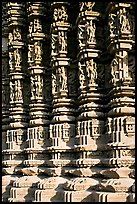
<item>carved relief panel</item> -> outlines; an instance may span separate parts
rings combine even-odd
[[[22,60],[22,54],[21,50],[17,48],[17,49],[14,50],[14,54],[15,64],[15,69],[17,67],[18,68],[19,67],[20,69]]]
[[[56,22],[61,22],[62,23],[67,22],[68,18],[68,17],[65,6],[61,6],[60,8],[56,8],[54,9],[54,13],[53,17],[55,17],[52,19]]]
[[[88,23],[88,24],[85,25],[86,29],[86,33],[87,43],[91,44],[92,43],[96,43],[95,33],[96,29],[96,26],[94,21],[92,20],[91,19]]]
[[[12,149],[13,148],[14,149],[16,145],[21,145],[25,139],[26,130],[20,129],[16,129],[18,130],[8,130],[7,133],[7,139],[6,143],[8,148]]]
[[[18,101],[22,101],[23,103],[23,95],[22,91],[23,93],[22,81],[20,80],[15,80],[14,84],[15,82],[15,100]]]
[[[59,31],[58,34],[58,38],[59,46],[58,44],[59,48],[59,52],[66,52],[67,50],[67,33],[63,31]]]
[[[128,137],[136,135],[135,134],[135,118],[131,116],[127,116],[129,117],[126,117],[124,123],[125,121],[124,128],[125,132]]]
[[[65,122],[62,124],[56,124],[52,125],[51,123],[50,128],[50,138],[54,140],[52,140],[53,144],[55,142],[54,139],[54,138],[58,139],[59,138],[63,140],[61,141],[68,142],[70,139],[70,137],[73,137],[75,132],[75,125],[73,124],[65,123]],[[59,139],[56,144],[58,144],[57,147],[59,144]]]
[[[35,76],[31,76],[31,89],[32,99],[36,99],[43,96],[43,77],[40,75],[33,75]]]
[[[104,130],[103,128],[104,122],[102,121],[97,120],[99,119],[94,119],[86,121],[78,122],[77,130],[77,134],[80,136],[81,135],[85,135],[93,138],[97,138],[101,136],[101,133],[102,135]]]
[[[42,61],[42,55],[43,53],[42,48],[42,44],[39,40],[38,42],[35,42],[34,45],[35,61],[36,65],[40,65]]]
[[[67,69],[63,66],[61,67],[59,67],[57,71],[58,73],[58,82],[59,88],[58,86],[59,90],[57,91],[67,91]]]
[[[119,26],[119,31],[122,33],[126,34],[130,34],[131,30],[129,21],[127,13],[126,8],[123,7],[123,8],[118,11]]]
[[[97,68],[96,64],[93,59],[88,60],[90,61],[86,61],[86,66],[87,76],[89,83],[90,84],[94,84],[97,78]]]

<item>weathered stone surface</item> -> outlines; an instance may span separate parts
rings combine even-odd
[[[73,179],[65,183],[63,187],[64,189],[74,191],[87,190],[89,187],[94,186],[98,184],[98,181],[96,179],[84,178],[76,178],[74,179]]]
[[[118,170],[118,168],[106,170],[101,171],[100,173],[107,178],[114,178],[115,180],[115,178],[119,179],[117,178],[129,177],[129,175],[131,171],[128,167],[123,167],[119,168]]]
[[[134,168],[135,162],[135,2],[122,2],[50,2],[2,2],[2,175],[2,202],[9,202],[131,202],[135,202],[135,172]]]

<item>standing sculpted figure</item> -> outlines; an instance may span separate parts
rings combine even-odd
[[[29,33],[31,36],[33,29],[33,22],[31,20],[29,27]]]
[[[13,34],[11,33],[10,32],[8,37],[9,41],[9,43],[10,45],[13,41]]]
[[[97,73],[95,61],[94,63],[93,59],[92,59],[88,61],[87,62],[87,73],[89,80],[91,83],[94,82],[97,77]]]
[[[14,51],[15,61],[15,66],[18,66],[16,67],[20,66],[21,60],[20,52],[18,48]]]
[[[64,90],[68,89],[67,88],[67,77],[65,71],[65,67],[61,67],[58,69],[59,73],[59,84],[61,85],[61,89]]]
[[[95,42],[95,29],[96,31],[95,23],[92,22],[92,19],[89,24],[87,26],[87,34],[88,40],[87,38],[88,42]]]
[[[42,51],[40,41],[39,41],[35,43],[35,53],[36,59],[41,60],[42,59],[41,54],[42,56]]]
[[[17,41],[21,40],[21,30],[19,28],[15,28],[13,31],[14,36],[14,40]]]
[[[66,51],[66,45],[67,45],[65,37],[65,33],[63,32],[59,32],[59,40],[60,50],[62,51]]]

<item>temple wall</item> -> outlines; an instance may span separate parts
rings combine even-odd
[[[135,2],[126,3],[112,2],[19,2],[2,2],[2,175],[2,202],[135,202],[135,84]]]

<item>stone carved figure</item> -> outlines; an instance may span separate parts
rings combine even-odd
[[[56,93],[57,85],[57,80],[56,82],[57,78],[56,80],[56,75],[52,73],[52,94],[54,95]]]
[[[20,67],[22,59],[21,58],[21,53],[19,49],[18,48],[14,51],[15,65],[16,67]]]
[[[64,31],[60,31],[62,32],[59,32],[59,36],[58,37],[59,43],[60,51],[66,51],[67,42],[66,41],[66,37]]]
[[[31,20],[29,27],[29,34],[32,35],[33,29],[33,22]]]
[[[59,21],[64,22],[68,20],[68,16],[66,12],[66,8],[63,6],[60,7],[62,8],[56,8],[54,9],[54,13],[53,17],[54,15],[54,20],[57,21]]]
[[[36,94],[38,97],[42,97],[43,81],[43,78],[39,75],[35,76],[36,81],[35,79],[36,87]]]
[[[91,43],[94,42],[95,42],[95,32],[96,30],[95,23],[93,23],[92,19],[87,26],[86,24],[87,38],[87,42]]]
[[[96,82],[95,81],[96,78],[97,80],[97,71],[96,64],[92,58],[91,60],[87,61],[87,68],[86,66],[87,70],[87,75],[90,83]]]
[[[41,62],[42,58],[42,56],[41,56],[42,54],[42,50],[40,41],[37,42],[36,41],[34,46],[35,50],[35,58],[36,60],[40,60]]]
[[[120,10],[120,12],[119,16],[120,20],[121,32],[128,33],[130,32],[130,26],[128,16],[127,18],[127,13],[125,8],[122,8],[124,9]]]
[[[67,89],[67,79],[65,67],[59,67],[58,69],[59,79],[59,83],[61,87],[61,90],[66,91]]]
[[[91,11],[92,11],[92,9],[95,4],[95,2],[80,2],[80,11],[86,11],[84,10]]]
[[[17,41],[21,41],[21,29],[17,28],[16,28],[14,29],[13,30],[14,40]]]
[[[12,44],[13,40],[13,34],[11,33],[10,32],[8,37],[9,41],[9,45]]]
[[[34,19],[34,33],[38,32],[42,32],[42,27],[41,23],[39,19]]]

